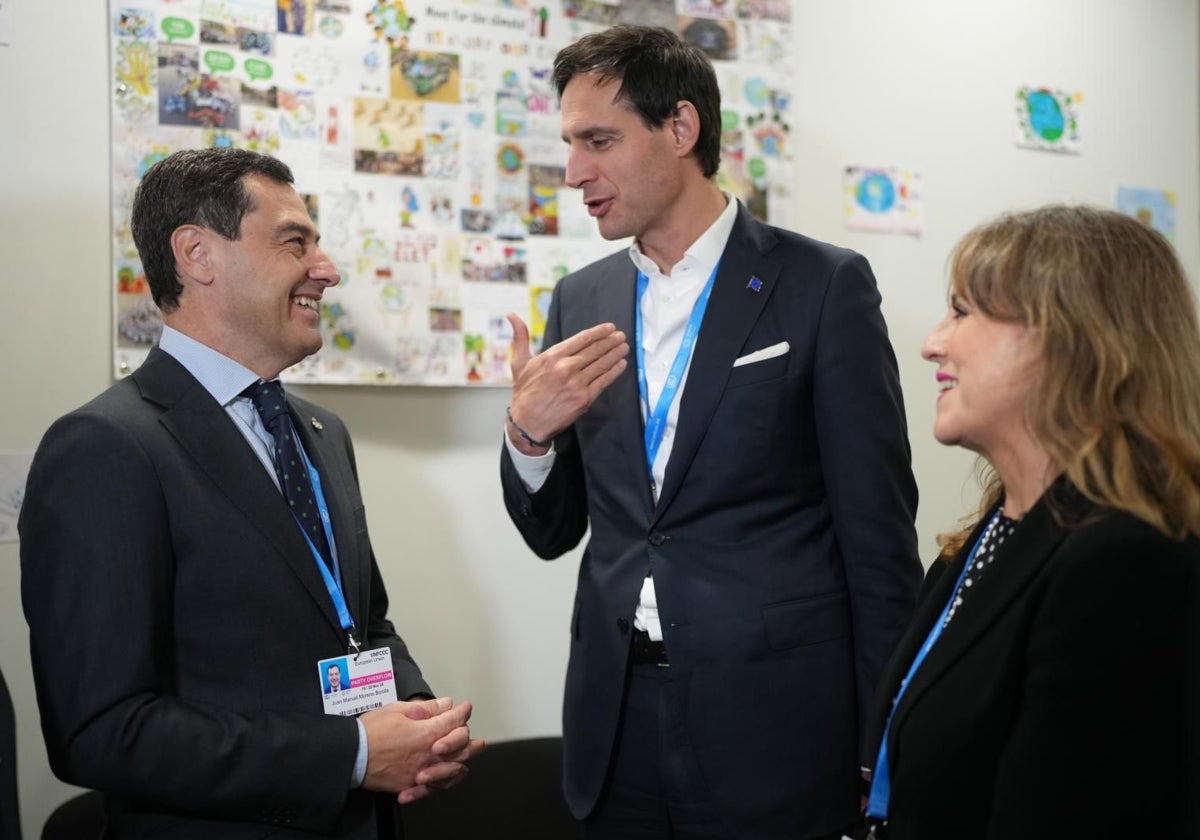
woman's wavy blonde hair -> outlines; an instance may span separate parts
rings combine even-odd
[[[950,259],[950,288],[989,317],[1033,326],[1043,362],[1027,412],[1028,427],[1047,450],[1055,467],[1086,497],[1100,506],[1127,511],[1176,540],[1200,532],[1200,335],[1192,292],[1171,245],[1158,233],[1137,220],[1111,211],[1087,207],[1058,205],[1004,215],[969,232],[955,247]],[[1004,491],[998,476],[985,464],[981,515],[996,504]],[[958,552],[972,528],[938,536],[944,557]]]

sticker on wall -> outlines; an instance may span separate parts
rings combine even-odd
[[[1117,186],[1115,206],[1118,212],[1135,218],[1162,234],[1169,239],[1173,239],[1176,225],[1176,196],[1173,191],[1149,188],[1125,186]]]
[[[1017,130],[1015,143],[1018,147],[1077,154],[1082,152],[1079,127],[1079,109],[1082,99],[1082,93],[1068,93],[1059,89],[1025,87],[1018,88],[1016,99]]]
[[[920,235],[923,230],[923,215],[920,184],[920,173],[895,167],[878,168],[855,166],[847,166],[844,174],[845,220],[847,229],[868,232]]]

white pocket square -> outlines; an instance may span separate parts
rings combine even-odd
[[[736,359],[733,364],[735,368],[741,366],[763,361],[783,355],[789,351],[790,347],[788,341],[784,341],[750,353]]]

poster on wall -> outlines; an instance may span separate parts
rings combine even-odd
[[[1173,191],[1159,189],[1129,186],[1118,186],[1116,191],[1115,208],[1118,212],[1135,218],[1162,234],[1171,241],[1174,237],[1176,222],[1176,195]]]
[[[1018,147],[1074,154],[1080,154],[1082,150],[1079,121],[1079,110],[1082,100],[1082,93],[1068,93],[1060,89],[1042,88],[1025,86],[1018,89],[1016,96],[1016,133],[1015,142]]]
[[[790,73],[791,8],[789,0],[492,0],[488,2],[329,0],[109,0],[112,97],[112,187],[115,374],[123,376],[139,365],[162,330],[129,230],[129,212],[136,183],[151,164],[179,148],[230,146],[264,152],[286,161],[343,279],[320,303],[324,349],[283,374],[292,382],[393,385],[507,385],[511,330],[503,314],[513,310],[530,324],[537,349],[552,288],[562,276],[629,244],[602,240],[577,191],[566,185],[566,157],[551,69],[556,52],[582,35],[623,21],[670,26],[712,58],[722,91],[722,166],[717,180],[761,218],[787,225],[791,211]]]
[[[923,230],[923,212],[921,196],[921,177],[919,172],[898,167],[877,168],[860,166],[846,166],[843,179],[845,224],[848,229],[866,232],[920,235]]]

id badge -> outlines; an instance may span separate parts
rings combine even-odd
[[[393,671],[390,648],[385,647],[361,652],[356,656],[347,655],[321,660],[317,664],[319,685],[322,692],[325,714],[344,716],[354,716],[398,700]]]

